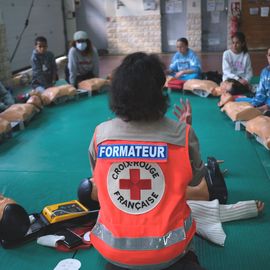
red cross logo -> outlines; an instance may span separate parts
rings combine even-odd
[[[122,189],[129,189],[130,191],[130,199],[133,200],[140,200],[141,198],[141,190],[147,190],[152,189],[152,184],[151,179],[140,179],[140,170],[138,169],[131,169],[129,170],[130,174],[130,179],[119,179],[119,188]]]

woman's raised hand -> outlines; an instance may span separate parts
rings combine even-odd
[[[183,100],[181,97],[180,102],[181,107],[177,105],[174,105],[174,110],[173,112],[176,117],[177,117],[180,122],[183,122],[191,125],[192,123],[192,110],[191,105],[188,99],[184,101]]]

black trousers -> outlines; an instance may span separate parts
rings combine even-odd
[[[81,81],[89,79],[94,78],[94,73],[93,75],[92,71],[91,71],[87,72],[88,73],[82,75],[78,75],[76,78],[76,83],[75,87],[77,87],[79,82],[81,82]],[[70,83],[69,80],[69,72],[68,65],[66,65],[65,68],[65,80],[69,83]]]
[[[195,253],[191,251],[188,252],[188,253],[174,264],[163,270],[206,270],[206,269],[200,266],[198,259]],[[110,263],[109,262],[106,266],[106,270],[129,270],[126,268],[124,268],[116,266]]]

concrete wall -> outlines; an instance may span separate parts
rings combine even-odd
[[[2,16],[2,13],[0,9],[0,64],[0,81],[4,83],[5,84],[9,84],[9,81],[11,77],[11,68],[10,63],[8,57],[8,50],[6,42],[6,31]]]

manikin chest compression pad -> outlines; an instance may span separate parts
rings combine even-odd
[[[221,110],[222,111],[226,113],[232,120],[233,121],[247,121],[261,115],[261,112],[257,109],[253,107],[250,103],[246,102],[235,102],[229,101],[231,102],[226,103]]]
[[[269,148],[270,148],[270,117],[266,116],[260,115],[246,122],[246,129],[247,131],[260,137],[265,145]]]
[[[0,113],[0,117],[10,122],[19,121],[24,121],[29,119],[34,114],[38,112],[38,110],[34,105],[30,104],[14,104],[7,109],[4,112]]]
[[[31,104],[37,107],[37,109],[41,110],[43,107],[42,99],[41,96],[36,95],[33,95],[27,100],[27,104]]]
[[[65,96],[75,96],[76,94],[76,88],[73,86],[69,84],[64,85],[47,88],[42,94],[42,100],[45,105],[47,105],[51,103],[57,99],[57,98]]]
[[[78,85],[78,88],[81,89],[89,91],[96,91],[100,90],[103,86],[109,85],[109,80],[104,79],[100,78],[94,78],[90,79],[81,81]]]
[[[219,95],[221,94],[214,89],[218,87],[218,84],[214,82],[209,80],[191,79],[189,80],[188,80],[184,83],[183,88],[185,90],[191,90],[189,91],[198,90],[202,90],[207,92],[213,95]]]

